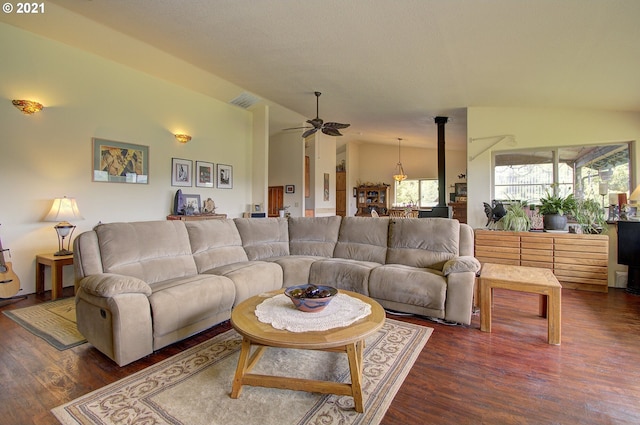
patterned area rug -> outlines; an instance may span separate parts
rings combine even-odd
[[[52,410],[62,424],[168,424],[209,425],[270,425],[315,424],[332,425],[379,424],[398,390],[434,329],[430,328],[388,319],[382,329],[366,340],[363,376],[364,413],[355,413],[352,397],[320,394],[258,387],[244,386],[239,399],[231,399],[229,395],[240,349],[241,338],[234,330],[230,330],[182,353]],[[254,368],[254,373],[259,373],[349,382],[349,372],[346,354],[314,351],[269,348]]]
[[[42,338],[59,350],[64,350],[81,344],[87,342],[77,329],[75,311],[75,298],[71,297],[57,300],[19,309],[3,311],[4,314],[34,334]]]

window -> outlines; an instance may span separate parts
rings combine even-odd
[[[402,182],[395,182],[394,192],[395,194],[394,206],[399,207],[409,206],[428,207],[432,207],[438,205],[439,187],[437,179],[415,179],[411,180],[406,180]]]
[[[532,204],[537,204],[546,191],[551,189],[552,185],[557,185],[558,194],[565,196],[571,192],[579,199],[595,199],[608,206],[608,193],[629,193],[630,177],[629,143],[607,145],[566,147],[532,150],[526,150],[495,153],[494,158],[494,199],[503,200],[525,200]]]

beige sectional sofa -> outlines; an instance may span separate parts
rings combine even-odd
[[[473,230],[455,220],[436,218],[409,219],[401,218],[335,217],[300,217],[265,219],[246,218],[198,221],[160,221],[102,224],[78,236],[74,242],[74,262],[76,274],[76,310],[78,329],[96,348],[122,366],[175,342],[229,319],[232,308],[244,299],[260,293],[303,283],[326,284],[368,295],[388,309],[427,316],[465,324],[471,321],[474,280],[479,264],[473,256]]]

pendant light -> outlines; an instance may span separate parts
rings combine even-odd
[[[407,179],[407,176],[404,171],[400,158],[400,144],[401,140],[404,140],[402,138],[398,138],[398,162],[396,166],[394,175],[393,176],[394,180],[400,183],[406,179]]]

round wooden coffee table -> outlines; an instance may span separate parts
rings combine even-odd
[[[277,388],[329,394],[353,396],[356,412],[364,412],[362,392],[362,375],[364,340],[381,328],[385,320],[385,313],[380,304],[366,296],[353,292],[340,290],[339,292],[361,300],[371,305],[371,314],[348,326],[323,331],[297,332],[275,329],[271,324],[259,322],[255,314],[256,306],[268,298],[284,292],[280,290],[260,296],[251,297],[235,307],[231,315],[231,325],[243,337],[242,346],[232,388],[231,397],[236,399],[240,394],[243,385]],[[274,347],[343,352],[347,354],[351,378],[351,384],[289,377],[260,375],[250,373],[253,368],[267,347]],[[258,347],[252,355],[251,351],[253,346]]]

